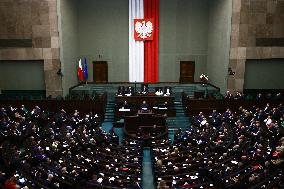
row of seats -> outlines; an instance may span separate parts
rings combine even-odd
[[[139,188],[141,185],[141,178],[142,148],[140,142],[133,140],[125,141],[123,145],[118,145],[118,137],[112,132],[106,133],[98,127],[97,120],[100,120],[96,114],[81,114],[77,111],[71,114],[67,114],[64,110],[55,113],[51,112],[46,112],[37,106],[33,110],[29,111],[24,108],[15,108],[10,106],[6,108],[1,108],[0,113],[1,148],[0,159],[0,186],[8,188],[10,187],[29,188],[61,188],[65,189],[76,188]]]
[[[121,96],[130,96],[136,94],[145,95],[149,95],[147,94],[152,93],[158,96],[170,96],[172,93],[172,88],[168,86],[162,87],[155,87],[155,91],[150,91],[148,85],[149,84],[142,84],[140,88],[138,89],[132,86],[120,86],[117,88],[117,92],[116,95]]]
[[[264,110],[254,107],[248,110],[240,108],[238,112],[231,112],[229,109],[222,114],[215,111],[207,117],[201,113],[193,117],[191,127],[186,131],[179,130],[175,135],[174,143],[172,145],[167,141],[157,142],[153,143],[153,153],[155,164],[155,178],[159,188],[254,188],[284,188],[284,175],[283,171],[284,163],[283,159],[284,155],[284,138],[280,138],[279,130],[282,129],[281,123],[284,117],[284,106],[276,107]],[[278,113],[278,116],[273,116],[275,109]]]

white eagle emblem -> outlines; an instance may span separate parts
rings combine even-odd
[[[146,21],[148,22],[143,21],[141,22],[137,21],[135,24],[135,30],[138,34],[138,38],[139,37],[143,39],[145,39],[151,37],[153,30],[153,25],[151,21]]]

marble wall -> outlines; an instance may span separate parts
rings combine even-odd
[[[56,74],[60,67],[61,69],[59,53],[59,45],[57,13],[57,4],[56,0],[0,0],[0,39],[32,39],[32,47],[26,48],[0,48],[0,60],[44,60],[44,73],[46,89],[46,96],[51,95],[53,96],[62,95],[62,78]]]
[[[245,64],[248,59],[261,59],[284,58],[284,47],[278,46],[267,46],[255,45],[258,38],[284,38],[284,0],[233,0],[232,26],[231,39],[230,58],[229,67],[235,72],[235,76],[228,76],[227,88],[231,91],[242,91],[244,86]]]

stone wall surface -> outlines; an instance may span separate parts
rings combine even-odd
[[[51,95],[53,96],[62,95],[62,78],[56,74],[58,70],[61,66],[59,56],[59,45],[57,13],[57,4],[56,0],[0,0],[0,39],[32,39],[32,47],[20,48],[15,47],[11,48],[0,48],[0,60],[44,60],[44,77],[46,88],[46,96]]]
[[[229,66],[236,74],[233,76],[229,76],[227,86],[228,90],[233,91],[243,91],[245,67],[246,60],[251,59],[261,59],[284,58],[284,47],[271,45],[271,46],[257,45],[256,40],[264,38],[269,41],[275,39],[284,38],[284,0],[233,0],[232,26],[231,39],[230,59]]]

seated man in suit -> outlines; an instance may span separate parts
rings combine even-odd
[[[156,137],[159,133],[159,131],[156,125],[154,125],[151,130],[151,135],[152,137]]]
[[[120,96],[124,95],[125,93],[125,87],[123,86],[119,86],[118,88],[117,95]]]
[[[140,108],[142,110],[146,110],[144,111],[149,110],[149,106],[146,102],[145,100],[144,100],[141,105]]]
[[[133,87],[129,86],[129,88],[128,86],[125,94],[127,96],[132,96],[134,93]]]
[[[171,94],[171,88],[169,87],[165,87],[164,90],[164,95],[166,96],[170,96]]]
[[[121,106],[122,109],[131,109],[131,105],[125,100]]]
[[[148,84],[142,84],[141,89],[141,94],[146,95],[147,95],[149,91],[148,90]]]
[[[158,104],[158,109],[168,109],[169,107],[169,106],[166,100],[164,103]]]
[[[163,94],[163,92],[161,88],[157,88],[159,89],[155,92],[155,95],[160,96],[164,95]]]

